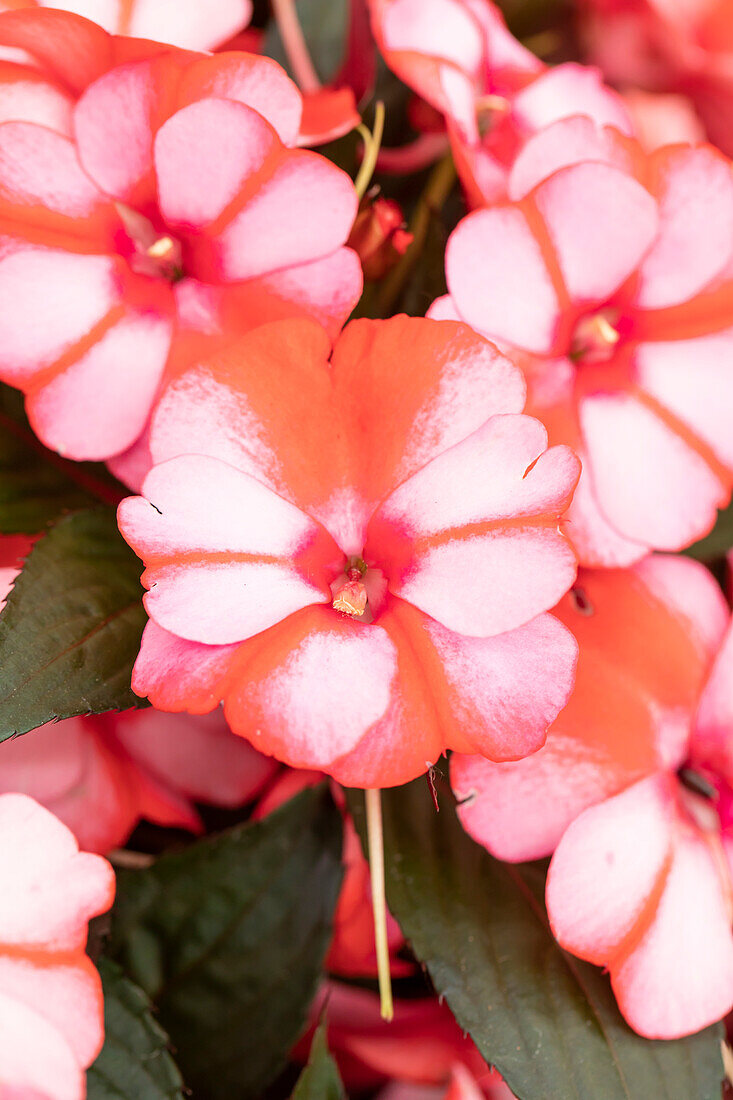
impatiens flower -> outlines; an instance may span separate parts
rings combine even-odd
[[[378,974],[369,868],[352,820],[345,809],[343,793],[334,783],[333,792],[335,800],[342,810],[344,821],[342,862],[344,866],[344,876],[337,904],[333,916],[333,935],[325,966],[329,973],[346,977],[373,976]],[[284,769],[257,805],[252,819],[259,819],[269,814],[300,791],[324,781],[325,775],[319,772],[290,769]],[[390,970],[393,977],[411,973],[414,965],[398,957],[397,952],[404,947],[404,938],[391,913],[386,914],[388,948],[390,955]]]
[[[577,586],[555,612],[577,635],[580,651],[575,693],[536,756],[514,764],[497,764],[474,757],[454,757],[450,770],[462,821],[469,832],[501,859],[535,859],[554,852],[547,883],[548,916],[559,943],[571,952],[608,969],[620,1009],[633,1028],[649,1038],[672,1038],[697,1031],[726,1014],[733,1005],[733,814],[733,637],[730,628],[706,686],[705,680],[728,623],[728,608],[714,579],[698,563],[679,557],[651,556],[628,571],[580,572]]]
[[[119,714],[73,718],[50,724],[0,746],[0,792],[12,791],[30,794],[67,825],[85,850],[105,853],[124,844],[141,817],[164,826],[200,831],[202,827],[194,802],[235,808],[253,800],[274,772],[274,764],[231,733],[220,713],[199,717],[165,715],[151,708]]]
[[[252,0],[186,0],[0,0],[0,11],[39,8],[60,9],[75,13],[97,23],[110,33],[154,40],[193,50],[211,50],[224,43],[248,23],[252,12]]]
[[[175,337],[192,330],[215,334],[286,316],[312,315],[336,333],[360,295],[362,279],[357,256],[344,246],[356,213],[357,199],[351,180],[330,162],[311,151],[290,148],[298,138],[302,104],[296,88],[274,61],[242,53],[202,57],[170,51],[120,65],[93,80],[73,107],[71,138],[27,121],[0,124],[0,228],[4,246],[0,263],[0,378],[24,390],[30,422],[45,444],[75,459],[111,457],[133,445],[145,425]]]
[[[80,853],[72,833],[48,812],[24,794],[0,795],[0,1036],[0,1096],[33,1100],[85,1100],[85,1069],[94,1061],[103,1043],[103,1010],[100,977],[85,952],[88,920],[110,908],[114,894],[113,869],[99,856]]]
[[[733,9],[727,0],[580,0],[579,7],[581,36],[595,63],[601,67],[611,80],[626,88],[634,86],[656,92],[679,92],[691,98],[707,129],[708,137],[729,155],[733,154]]]
[[[325,982],[310,1012],[314,1026],[324,1011],[328,1025],[328,1042],[347,1089],[356,1091],[373,1088],[391,1079],[392,1083],[377,1094],[377,1100],[387,1100],[391,1097],[420,1100],[513,1100],[512,1094],[496,1072],[489,1069],[470,1038],[462,1033],[447,1007],[435,998],[396,1001],[394,1020],[386,1024],[380,1016],[378,998],[369,991],[337,982]],[[296,1047],[294,1058],[305,1061],[310,1043],[310,1033]]]
[[[471,205],[480,205],[504,196],[508,166],[522,145],[535,131],[569,115],[586,114],[601,124],[609,123],[628,133],[632,126],[620,96],[604,86],[597,70],[570,63],[548,69],[510,34],[497,7],[488,0],[368,0],[375,37],[384,58],[396,74],[445,117],[458,170]]]
[[[639,147],[609,129],[599,130],[586,118],[560,121],[534,137],[517,158],[508,182],[512,201],[472,213],[459,224],[448,243],[445,266],[451,298],[435,304],[431,315],[459,317],[503,346],[522,350],[530,390],[529,409],[546,423],[553,442],[567,442],[582,458],[584,470],[569,516],[573,541],[585,564],[620,565],[638,560],[651,548],[676,551],[707,533],[730,495],[733,450],[729,411],[733,405],[733,282],[728,279],[733,248],[733,177],[730,163],[710,146],[670,146],[645,156]]]
[[[42,804],[71,829],[83,850],[104,853],[123,844],[142,817],[161,825],[200,831],[202,827],[194,802],[234,808],[255,799],[276,771],[275,764],[230,732],[220,712],[200,717],[175,716],[148,709],[75,718],[48,724],[24,736],[0,743],[0,793],[13,792],[27,794]],[[31,547],[31,539],[0,536],[0,608],[5,600]]]
[[[510,760],[536,750],[572,687],[575,641],[546,611],[573,582],[575,555],[560,525],[578,477],[578,461],[566,446],[548,449],[543,425],[521,414],[526,390],[520,370],[464,325],[400,317],[384,322],[356,321],[346,328],[329,359],[328,335],[313,322],[292,321],[259,328],[216,357],[200,363],[171,382],[156,409],[149,442],[154,466],[143,484],[143,496],[122,501],[119,511],[120,530],[145,563],[146,606],[149,617],[132,685],[161,709],[206,713],[223,700],[230,727],[263,751],[295,767],[323,770],[349,786],[372,787],[400,784],[424,772],[448,746]]]

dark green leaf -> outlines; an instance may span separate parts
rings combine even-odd
[[[733,502],[728,508],[719,512],[717,521],[713,529],[708,536],[688,548],[685,553],[699,561],[710,562],[724,558],[733,547]]]
[[[463,832],[449,796],[441,791],[441,813],[436,813],[424,778],[408,786],[383,792],[388,902],[418,958],[425,963],[438,993],[444,996],[461,1027],[470,1033],[486,1060],[495,1065],[521,1100],[720,1100],[722,1072],[720,1045],[722,1029],[715,1026],[693,1037],[675,1042],[651,1042],[634,1035],[620,1016],[608,981],[601,971],[561,951],[550,932],[544,908],[544,867],[538,864],[510,865],[493,859]],[[361,828],[363,799],[356,794],[349,800]]]
[[[334,75],[342,61],[346,46],[350,0],[298,0],[297,13],[313,63],[322,81],[327,83]],[[273,18],[268,25],[261,51],[275,59],[292,75],[276,22]]]
[[[345,1094],[337,1066],[328,1050],[325,1025],[321,1024],[315,1032],[311,1047],[308,1064],[302,1072],[292,1095],[292,1100],[344,1100]]]
[[[66,512],[93,506],[101,500],[109,501],[119,497],[118,485],[101,465],[66,461],[44,447],[33,434],[24,415],[22,394],[5,386],[0,386],[0,534],[36,534]]]
[[[254,1100],[284,1066],[290,1049],[304,1025],[309,1004],[315,993],[331,932],[332,916],[341,880],[341,818],[324,786],[304,792],[263,822],[240,827],[196,843],[179,853],[163,855],[149,870],[120,872],[110,948],[132,979],[144,989],[159,1009],[161,1022],[171,1036],[183,1074],[199,1100]]]
[[[168,1038],[152,1016],[149,1003],[143,992],[126,978],[118,966],[103,958],[99,964],[104,994],[105,1040],[103,1050],[87,1074],[87,1100],[184,1100],[183,1082],[168,1049]]]
[[[140,563],[119,534],[113,509],[99,509],[66,516],[34,546],[0,616],[0,741],[30,731],[50,720],[141,705],[130,687],[131,671],[146,618],[141,602]]]

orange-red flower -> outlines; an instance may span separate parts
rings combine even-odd
[[[575,578],[575,556],[559,525],[578,478],[578,461],[567,447],[548,449],[542,424],[523,415],[524,383],[520,372],[490,344],[461,325],[400,317],[384,322],[353,322],[340,337],[330,360],[327,334],[314,323],[284,322],[258,329],[227,352],[180,375],[163,394],[154,417],[150,445],[154,465],[139,496],[119,506],[120,529],[147,566],[143,579],[149,617],[132,685],[162,709],[207,712],[223,699],[230,726],[260,749],[294,766],[323,770],[351,786],[387,786],[422,774],[448,746],[510,759],[535,750],[572,686],[575,645],[570,635],[544,613]]]
[[[727,608],[718,584],[703,567],[686,558],[651,555],[630,571],[580,571],[577,586],[555,612],[577,635],[580,651],[575,691],[538,754],[518,763],[496,764],[478,757],[454,757],[450,769],[464,827],[498,857],[513,860],[535,859],[554,852],[547,884],[548,913],[555,934],[564,948],[609,970],[621,1011],[635,1030],[650,1038],[673,1038],[696,1031],[726,1014],[733,1004],[733,862],[733,764],[730,748],[733,730],[733,638]]]
[[[240,330],[283,316],[314,316],[335,334],[359,297],[362,281],[357,256],[344,246],[356,212],[357,197],[350,179],[322,156],[292,147],[298,140],[302,103],[299,92],[278,65],[266,58],[234,53],[206,57],[110,37],[98,27],[62,12],[40,11],[0,15],[0,41],[33,45],[46,58],[49,47],[41,33],[51,17],[59,24],[55,46],[72,44],[81,58],[75,73],[72,49],[49,59],[50,71],[69,89],[71,136],[31,121],[7,121],[0,125],[0,292],[4,302],[0,320],[0,378],[25,390],[31,424],[46,444],[74,458],[110,458],[132,445],[144,427],[177,332],[193,329],[215,334],[234,326]],[[143,58],[109,66],[120,44],[142,51]]]

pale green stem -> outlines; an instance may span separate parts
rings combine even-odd
[[[383,101],[377,101],[375,108],[374,128],[371,133],[364,124],[359,125],[357,129],[364,142],[364,157],[354,185],[360,200],[364,196],[373,176],[375,170],[384,132],[385,110]]]
[[[391,982],[389,949],[387,935],[387,914],[385,888],[384,853],[381,799],[381,791],[377,789],[366,789],[365,796],[369,861],[374,925],[382,1019],[392,1020],[394,1016]]]

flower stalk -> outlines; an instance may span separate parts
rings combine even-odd
[[[369,862],[380,997],[381,1017],[387,1021],[391,1021],[394,1015],[391,982],[389,951],[387,936],[387,918],[385,886],[383,830],[381,800],[381,791],[377,789],[366,789],[365,794]]]

